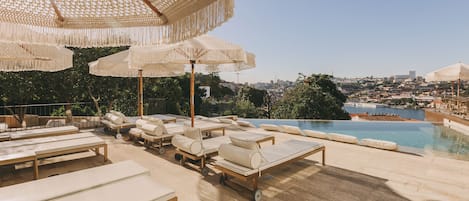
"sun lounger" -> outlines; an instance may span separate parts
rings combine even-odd
[[[188,122],[183,123],[168,123],[163,125],[166,131],[160,132],[155,131],[156,128],[148,127],[151,129],[146,129],[140,128],[145,131],[140,133],[142,138],[144,139],[144,146],[151,148],[156,148],[160,154],[164,154],[165,152],[164,146],[171,145],[170,141],[173,136],[180,134],[184,134],[184,129]],[[195,128],[199,128],[202,133],[208,133],[209,136],[212,131],[220,130],[222,133],[222,135],[225,135],[225,129],[227,125],[221,123],[217,123],[202,121],[196,121]]]
[[[107,145],[104,140],[90,133],[81,133],[74,135],[67,135],[50,137],[29,139],[14,141],[10,141],[0,142],[0,165],[7,165],[33,161],[34,177],[36,180],[39,176],[38,169],[39,165],[37,161],[40,159],[63,155],[66,154],[71,154],[83,151],[93,150],[98,156],[100,148],[103,148],[104,160],[105,162],[107,159]]]
[[[16,140],[34,138],[43,137],[54,136],[71,134],[80,132],[78,128],[74,126],[64,126],[60,127],[56,127],[42,128],[25,130],[6,132],[1,134],[4,135],[9,135],[9,140]]]
[[[261,196],[261,192],[258,188],[258,179],[262,174],[279,166],[302,159],[315,153],[322,151],[322,165],[325,165],[325,146],[322,144],[308,141],[290,140],[282,143],[263,148],[259,150],[249,149],[246,147],[242,147],[231,144],[225,144],[220,147],[219,151],[219,155],[222,159],[215,162],[215,167],[221,171],[220,183],[223,184],[231,177],[238,179],[251,185],[253,192],[253,196],[255,200],[259,200]]]
[[[117,163],[88,169],[42,179],[6,187],[0,188],[0,200],[32,201],[53,200],[61,201],[82,200],[123,201],[129,200],[136,201],[158,200],[165,201],[170,200],[175,201],[177,198],[174,191],[158,183],[151,178],[149,171],[131,160]]]
[[[207,159],[214,156],[218,155],[218,150],[221,145],[230,143],[232,138],[246,141],[255,142],[259,147],[261,142],[272,141],[272,144],[275,144],[275,138],[271,135],[252,133],[235,134],[228,136],[221,136],[202,140],[201,134],[197,134],[197,129],[192,129],[192,131],[186,131],[185,136],[181,135],[177,135],[172,138],[172,143],[176,148],[176,153],[182,156],[180,160],[180,164],[184,166],[187,158],[196,161],[200,161],[200,170],[203,176],[208,175],[208,168],[206,167]],[[187,132],[192,132],[192,136],[187,136]]]
[[[347,135],[335,133],[329,133],[328,135],[330,140],[341,142],[353,144],[357,144],[358,143],[358,139],[354,136]]]
[[[126,129],[136,127],[135,122],[133,122],[124,115],[123,113],[111,110],[110,112],[106,113],[101,122],[105,127],[105,131],[116,131],[116,138],[117,138],[121,137],[120,130],[122,129]]]
[[[362,139],[360,142],[360,144],[366,146],[381,149],[394,151],[398,149],[398,147],[397,143],[389,141],[372,139]]]

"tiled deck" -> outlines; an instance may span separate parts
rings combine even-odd
[[[317,163],[321,158],[321,154],[316,154],[304,160],[281,167],[270,173],[262,176],[260,187],[263,191],[263,200],[469,200],[469,162],[430,156],[423,157],[322,140],[279,133],[274,133],[277,143],[293,138],[321,142],[326,145],[326,162],[327,166],[323,167]],[[163,155],[158,155],[155,151],[147,150],[142,146],[136,145],[130,142],[116,140],[112,137],[102,134],[99,130],[95,132],[108,141],[110,162],[133,160],[151,170],[152,177],[175,190],[179,200],[249,200],[249,192],[230,182],[231,189],[218,184],[218,175],[214,171],[204,178],[196,171],[186,167],[181,167],[174,157],[174,150],[170,149]],[[83,159],[60,162],[41,166],[40,176],[45,177],[55,174],[61,174],[82,169],[103,165],[101,156],[96,157],[92,152],[78,154],[81,156],[90,156]],[[32,172],[30,168],[16,170],[6,167],[0,167],[0,185],[5,186],[32,180]],[[63,157],[49,160],[63,160]],[[269,146],[269,141],[262,145]],[[258,129],[255,132],[266,132]],[[236,132],[228,130],[228,134]]]

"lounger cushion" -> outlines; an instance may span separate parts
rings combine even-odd
[[[215,118],[209,118],[206,120],[212,122],[217,123],[222,123],[219,119]]]
[[[111,113],[120,117],[121,119],[122,117],[123,122],[126,123],[130,122],[124,114],[118,111],[112,110],[110,110],[110,114]]]
[[[108,115],[109,120],[111,123],[119,125],[124,123],[123,117],[122,119],[120,116],[110,113],[112,114]]]
[[[243,121],[239,120],[235,122],[240,126],[245,127],[251,127],[255,128],[255,126],[251,123],[247,121]]]
[[[260,124],[260,128],[261,128],[267,131],[280,131],[280,130],[279,126],[271,124]]]
[[[138,128],[132,128],[128,131],[130,132],[128,133],[136,138],[140,138],[144,132],[144,131]]]
[[[110,113],[107,113],[104,115],[104,119],[109,120],[110,122],[111,116],[114,114]]]
[[[323,139],[328,139],[328,135],[325,132],[312,130],[303,130],[303,133],[307,136]]]
[[[259,170],[262,171],[272,167],[274,167],[287,162],[298,157],[302,157],[306,154],[324,147],[324,144],[308,141],[294,140],[290,140],[281,143],[263,148],[261,150],[262,155],[265,160],[258,168],[259,169],[248,168],[224,159],[216,161],[215,163],[220,166],[245,176],[247,176],[259,173]]]
[[[176,135],[172,138],[171,142],[173,146],[177,147],[177,148],[189,153],[192,154],[196,155],[202,152],[202,142],[199,140],[195,140],[191,138],[181,135]]]
[[[2,132],[8,129],[8,124],[4,123],[0,123],[0,132]]]
[[[360,142],[361,145],[377,148],[381,149],[390,150],[396,150],[398,149],[398,145],[394,142],[381,140],[371,139],[362,139]]]
[[[143,123],[141,130],[143,130],[146,134],[155,136],[159,136],[163,135],[163,127],[156,125],[148,123],[144,124]]]
[[[65,126],[66,122],[65,123],[65,119],[56,119],[54,120],[48,120],[46,124],[46,127],[56,127]]]
[[[254,150],[236,146],[232,144],[222,144],[220,147],[218,152],[219,156],[226,160],[243,166],[246,167],[254,169],[258,168],[261,164],[262,162],[262,158],[260,152],[256,149]]]
[[[259,145],[254,141],[249,140],[245,140],[238,138],[235,136],[230,136],[231,143],[236,146],[241,147],[247,149],[253,150],[257,150]]]
[[[222,123],[232,124],[236,125],[238,124],[234,121],[230,119],[226,119],[221,118],[217,119]]]
[[[200,140],[198,141],[202,140],[202,136],[201,129],[199,128],[188,127],[184,127],[184,136],[185,136],[194,140]]]
[[[49,136],[67,134],[78,132],[80,132],[78,128],[74,126],[63,126],[61,127],[56,127],[44,128],[25,130],[9,132],[8,132],[12,140],[13,139],[14,140],[28,138],[42,137]]]
[[[196,114],[195,119],[204,120],[208,120],[209,118],[201,115],[197,115]]]
[[[303,132],[298,127],[294,126],[285,125],[281,125],[280,127],[282,132],[292,134],[299,135],[303,135]]]
[[[354,144],[358,143],[358,139],[356,137],[348,135],[333,133],[329,133],[329,139],[336,141],[348,143]]]
[[[143,125],[143,124],[147,124],[149,122],[147,121],[142,119],[138,119],[137,121],[136,119],[136,128],[137,128],[141,129]]]

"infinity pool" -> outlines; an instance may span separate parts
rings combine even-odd
[[[469,160],[469,136],[444,127],[427,122],[397,122],[377,121],[369,122],[347,121],[333,121],[299,120],[280,120],[258,119],[247,119],[257,126],[262,123],[281,125],[288,125],[297,126],[302,129],[306,129],[317,130],[329,133],[340,133],[355,136],[360,139],[369,138],[384,140],[396,142],[400,146],[412,148],[418,150],[429,150],[438,153],[447,153],[454,157]]]

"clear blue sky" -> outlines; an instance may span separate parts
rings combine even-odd
[[[295,80],[299,72],[307,74],[316,73],[328,73],[338,77],[387,76],[398,74],[407,74],[410,69],[417,70],[417,75],[422,75],[435,69],[461,61],[469,64],[469,1],[463,0],[293,0],[289,1],[271,0],[236,0],[235,16],[227,22],[209,33],[221,38],[243,46],[247,50],[256,54],[257,69],[240,72],[239,78],[240,82],[268,81],[274,79]],[[236,74],[223,73],[222,78],[236,82]]]

